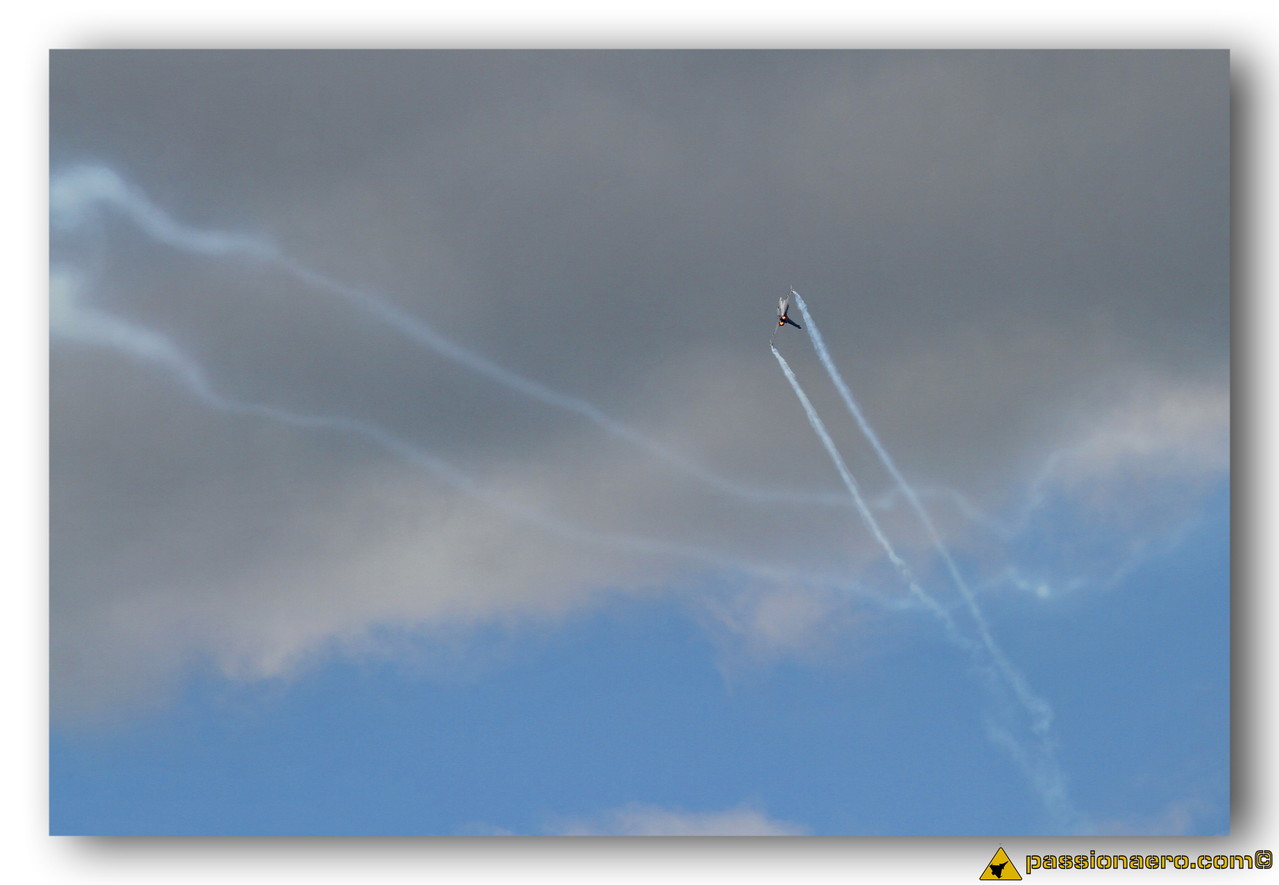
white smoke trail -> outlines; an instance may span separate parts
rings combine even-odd
[[[1021,673],[1013,667],[996,642],[970,588],[964,580],[921,500],[879,440],[830,357],[818,328],[800,295],[795,292],[796,300],[819,358],[855,420],[927,531],[936,550],[943,559],[978,629],[980,646],[1029,719],[1036,743],[1032,749],[1023,748],[1005,728],[987,723],[993,740],[1009,749],[1049,812],[1059,824],[1073,830],[1080,826],[1081,817],[1070,802],[1065,777],[1057,760],[1050,734],[1053,713],[1050,705],[1034,693]],[[811,422],[834,459],[838,457],[833,444],[787,364],[773,347],[774,353],[809,415]],[[959,634],[957,628],[947,614],[946,625],[952,636]],[[912,593],[928,595],[912,586]],[[979,648],[965,641],[966,646],[975,651]],[[933,611],[942,610],[934,600]],[[841,476],[848,471],[841,467]]]
[[[977,628],[981,642],[1032,720],[1032,729],[1038,734],[1045,734],[1050,729],[1053,713],[1050,705],[1032,691],[1023,675],[1013,667],[994,639],[984,614],[917,493],[901,472],[872,428],[835,365],[825,345],[819,329],[801,296],[796,291],[796,302],[805,321],[805,325],[820,360],[847,407],[883,465],[893,478],[927,533],[934,548],[943,561]]]
[[[51,224],[55,231],[69,232],[89,222],[97,206],[106,204],[124,213],[146,234],[157,241],[189,253],[210,256],[238,256],[263,261],[278,260],[279,254],[274,246],[260,238],[241,234],[196,229],[179,224],[109,168],[98,166],[79,166],[55,175],[50,181],[49,207]]]
[[[900,557],[884,533],[863,498],[855,479],[843,459],[824,425],[789,365],[775,346],[769,346],[803,407],[810,424],[826,449],[851,496],[862,521],[885,552],[913,595],[943,621],[952,639],[962,646],[967,647],[972,644],[960,631],[944,607],[917,583],[904,560]]]
[[[91,305],[83,295],[84,279],[75,269],[57,263],[50,270],[50,328],[54,336],[108,349],[168,371],[186,390],[207,407],[225,413],[256,417],[302,429],[333,431],[361,438],[421,469],[451,487],[498,510],[566,540],[635,554],[669,557],[697,563],[731,574],[744,575],[772,582],[801,582],[816,586],[815,577],[774,565],[732,558],[692,545],[619,533],[590,530],[502,496],[443,459],[371,423],[344,416],[310,414],[234,398],[218,391],[201,365],[185,353],[176,342],[161,333]]]
[[[1048,813],[1052,817],[1056,830],[1062,835],[1085,835],[1090,829],[1087,819],[1075,807],[1070,797],[1067,780],[1046,737],[1042,735],[1036,752],[1026,750],[1008,730],[987,720],[987,732],[990,739],[1009,753],[1032,785]]]
[[[232,256],[269,264],[309,286],[327,291],[352,307],[376,319],[432,353],[472,371],[509,390],[547,406],[579,416],[682,473],[719,492],[757,503],[823,504],[843,507],[841,498],[824,495],[808,495],[753,488],[715,474],[651,438],[622,423],[588,401],[554,389],[516,373],[442,335],[428,323],[364,291],[328,277],[284,253],[265,239],[242,234],[196,229],[177,221],[108,167],[80,166],[53,176],[50,191],[50,212],[54,229],[69,231],[88,221],[97,206],[107,206],[123,214],[152,239],[188,253],[218,257]]]

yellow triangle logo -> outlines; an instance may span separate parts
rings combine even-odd
[[[979,879],[984,880],[1013,881],[1021,880],[1021,876],[1002,847],[1000,847],[984,870]]]

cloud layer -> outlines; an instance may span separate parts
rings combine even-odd
[[[1224,53],[75,53],[55,53],[51,69],[51,561],[54,706],[65,715],[106,714],[158,696],[190,667],[212,664],[238,679],[288,675],[320,655],[364,649],[379,629],[543,621],[621,593],[666,594],[757,655],[792,654],[904,601],[904,591],[865,532],[764,345],[774,297],[793,283],[820,317],[828,346],[903,472],[925,491],[940,532],[990,584],[1010,575],[1007,550],[1067,504],[1109,547],[1089,562],[1051,553],[1015,572],[1024,585],[1064,590],[1083,574],[1095,582],[1190,512],[1206,484],[1228,471],[1228,74]],[[852,422],[830,427],[885,524],[922,576],[941,577],[922,532]],[[653,445],[646,446],[421,343],[413,322],[540,389],[589,406]],[[801,334],[779,343],[824,416],[842,409]],[[182,243],[122,208],[121,187],[197,237]],[[449,465],[461,484],[350,427],[358,422]],[[179,364],[196,366],[229,410],[197,396]],[[103,171],[77,203],[58,189],[86,168]],[[271,419],[267,409],[346,422],[310,426]],[[325,280],[387,306],[379,315]]]

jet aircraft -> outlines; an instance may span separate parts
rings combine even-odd
[[[802,326],[789,318],[788,311],[791,296],[795,294],[792,288],[788,294],[779,298],[778,311],[778,328],[788,324],[793,326],[798,329],[802,329]],[[777,330],[775,328],[774,336]]]

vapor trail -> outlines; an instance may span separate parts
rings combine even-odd
[[[838,497],[774,492],[746,486],[718,475],[621,422],[588,401],[554,389],[523,376],[447,338],[424,321],[364,291],[331,278],[284,253],[265,238],[236,233],[195,229],[176,220],[109,168],[98,166],[80,166],[53,177],[50,190],[50,214],[55,228],[69,230],[89,220],[96,205],[108,205],[126,216],[142,231],[155,240],[188,253],[218,257],[232,256],[271,265],[307,285],[329,292],[357,310],[376,319],[422,347],[524,397],[586,419],[608,433],[719,492],[758,503],[815,503],[839,506]]]
[[[1047,702],[1035,695],[1020,672],[1013,667],[995,641],[974,596],[959,571],[916,492],[906,480],[872,429],[830,357],[820,333],[801,296],[795,292],[796,300],[820,360],[863,433],[924,526],[937,551],[944,561],[978,629],[980,645],[974,646],[965,639],[960,640],[972,651],[983,650],[995,667],[993,671],[986,669],[990,679],[997,673],[1029,718],[1036,742],[1032,748],[1023,748],[1007,730],[991,722],[987,723],[991,738],[1008,749],[1047,809],[1060,825],[1073,829],[1079,828],[1081,819],[1069,799],[1065,776],[1058,762],[1050,735],[1052,711]],[[773,351],[808,414],[809,419],[848,485],[852,476],[843,465],[832,441],[789,367],[774,346]],[[932,610],[942,613],[948,630],[953,638],[961,638],[957,627],[937,602],[912,583],[912,592],[930,602]],[[853,484],[849,486],[860,510],[867,512]],[[886,550],[891,550],[876,527],[875,533]],[[890,558],[899,559],[890,551]]]
[[[912,486],[905,478],[872,428],[835,365],[825,345],[819,329],[801,296],[796,292],[796,301],[818,356],[847,407],[883,465],[893,478],[927,533],[934,548],[943,561],[976,626],[983,645],[1032,720],[1032,729],[1039,734],[1045,734],[1051,726],[1052,711],[1047,702],[1035,695],[1020,672],[1013,667],[996,642],[972,591],[963,577],[929,514]]]
[[[907,565],[898,554],[884,533],[861,495],[855,479],[843,459],[824,425],[789,365],[774,345],[769,345],[772,351],[804,409],[810,424],[824,446],[850,494],[863,522],[882,548],[907,585],[912,594],[942,620],[953,640],[962,646],[968,647],[972,644],[959,630],[947,611],[916,582]]]
[[[82,295],[83,279],[77,271],[64,265],[53,265],[50,274],[50,328],[55,336],[105,348],[165,370],[199,401],[217,412],[255,417],[302,429],[333,431],[361,438],[421,469],[455,489],[498,510],[566,540],[639,554],[668,556],[698,562],[731,573],[747,575],[776,582],[800,579],[812,581],[787,569],[730,558],[695,546],[625,534],[590,530],[502,496],[443,459],[369,422],[343,416],[302,413],[270,405],[241,400],[218,391],[201,365],[164,334],[88,304]]]

